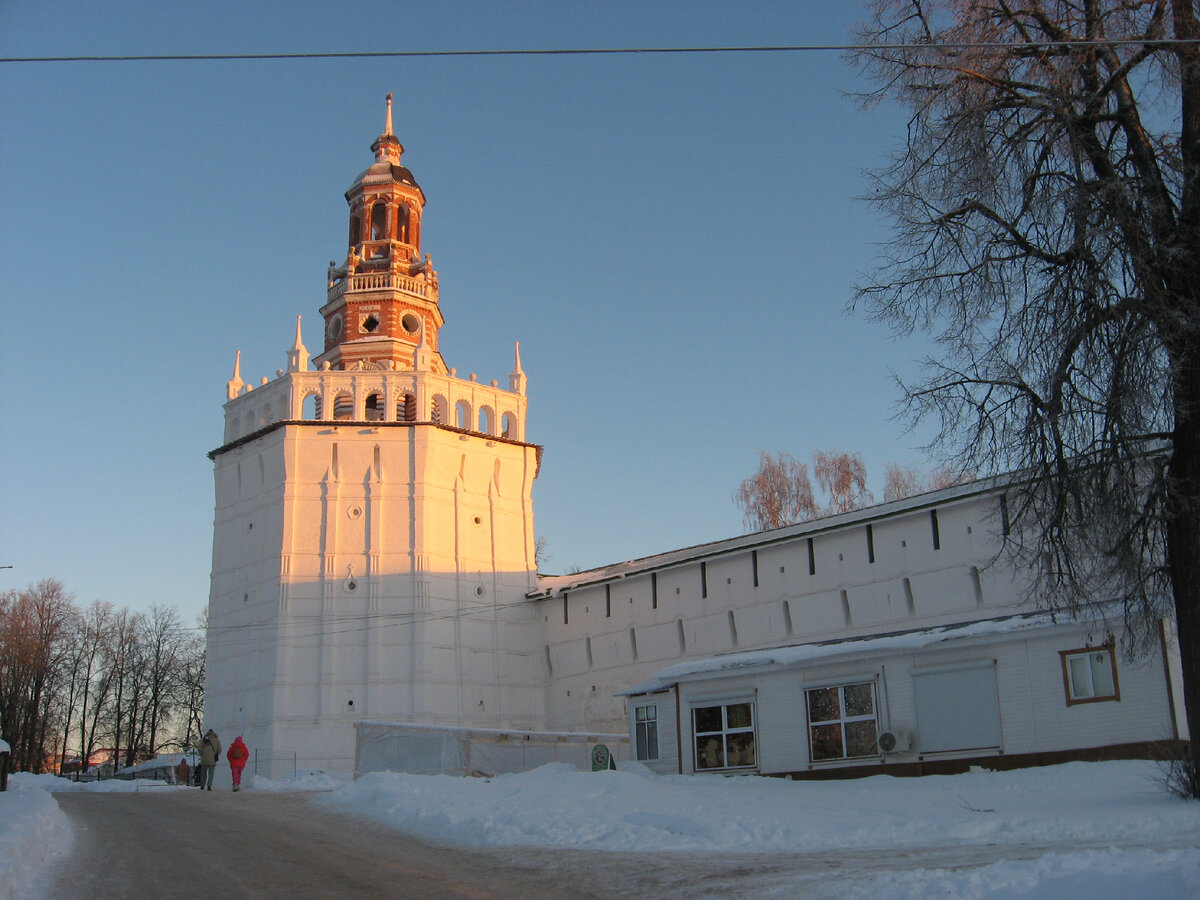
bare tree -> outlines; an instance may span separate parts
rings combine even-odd
[[[813,451],[815,478],[830,498],[828,510],[830,514],[847,512],[870,504],[874,498],[866,486],[867,475],[865,466],[859,454],[819,451]]]
[[[873,498],[866,486],[867,475],[865,466],[859,454],[813,450],[813,466],[815,478],[829,500],[824,506],[817,502],[807,466],[785,452],[776,456],[759,450],[760,462],[758,472],[743,481],[734,495],[735,502],[742,507],[745,526],[751,530],[763,530],[797,523],[821,516],[846,512],[870,504]]]
[[[778,457],[759,450],[759,471],[742,482],[734,495],[735,502],[743,508],[743,519],[749,530],[762,530],[784,526],[815,517],[817,510],[807,466],[786,453],[780,453]]]
[[[873,199],[894,223],[894,238],[874,278],[859,289],[856,302],[902,333],[927,328],[940,345],[921,382],[904,385],[911,416],[940,425],[935,450],[961,470],[1022,473],[1010,501],[1012,549],[1035,574],[1032,597],[1044,605],[1081,614],[1112,601],[1123,611],[1131,649],[1153,640],[1159,619],[1174,613],[1182,660],[1186,715],[1191,736],[1191,794],[1200,796],[1200,49],[1200,25],[1194,0],[874,0],[874,20],[862,29],[855,59],[879,85],[867,102],[900,101],[911,110],[906,142],[874,179]]]
[[[975,477],[973,473],[960,473],[947,466],[941,466],[929,473],[924,472],[914,465],[903,465],[896,463],[889,463],[885,470],[884,502],[891,502],[926,492],[939,490],[970,481]]]
[[[916,466],[891,463],[886,466],[885,473],[884,502],[892,502],[921,493],[927,489],[925,478]]]
[[[67,655],[73,599],[60,581],[45,579],[21,590],[6,592],[0,599],[0,735],[11,744],[13,768],[40,773],[54,756],[61,722],[62,662]]]

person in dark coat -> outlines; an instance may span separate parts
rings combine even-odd
[[[248,749],[244,743],[242,737],[238,735],[228,750],[226,755],[231,768],[233,787],[233,791],[237,792],[240,788],[241,776],[249,755]]]
[[[182,757],[180,762],[175,768],[175,774],[176,784],[181,785],[188,785],[190,781],[191,768],[188,763],[186,757]]]
[[[220,741],[214,730],[210,728],[204,736],[201,746],[199,786],[202,790],[206,787],[210,792],[212,789],[212,782],[216,764],[219,760],[222,748]]]

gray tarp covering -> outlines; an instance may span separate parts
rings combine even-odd
[[[628,736],[624,734],[591,734],[460,728],[449,726],[426,726],[368,722],[356,723],[356,754],[355,777],[374,771],[391,771],[417,774],[494,775],[527,771],[552,762],[567,762],[581,769],[591,769],[591,749],[599,743],[607,746],[615,762],[629,759]]]

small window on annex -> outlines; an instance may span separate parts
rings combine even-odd
[[[1120,700],[1115,662],[1111,646],[1070,651],[1060,651],[1068,704],[1115,700]]]
[[[660,759],[658,737],[657,704],[646,705],[636,706],[634,711],[635,725],[636,760],[656,760]]]
[[[875,687],[872,681],[806,690],[811,758],[814,762],[873,756],[877,754],[877,732]]]
[[[707,771],[754,768],[757,764],[755,735],[754,705],[751,701],[693,708],[694,756],[694,767],[695,771]]]

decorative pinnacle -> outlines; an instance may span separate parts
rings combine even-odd
[[[384,134],[388,136],[393,136],[393,127],[392,106],[393,94],[388,92],[386,99],[387,103],[385,129]]]

